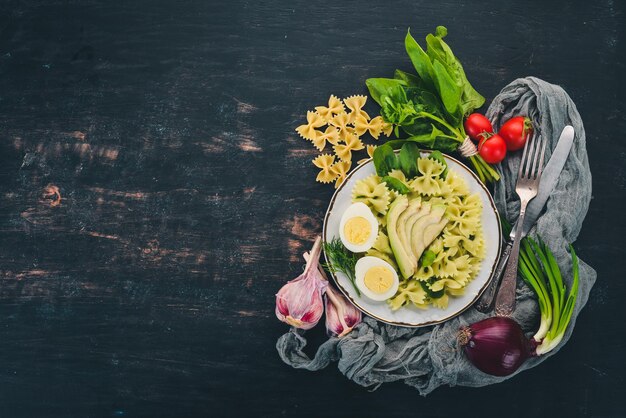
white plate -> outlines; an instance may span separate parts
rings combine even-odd
[[[398,326],[417,327],[437,324],[448,320],[461,313],[477,301],[489,282],[500,255],[501,245],[501,229],[498,213],[490,193],[471,170],[456,159],[444,154],[449,170],[456,173],[465,180],[471,193],[478,193],[483,203],[482,222],[486,251],[486,256],[482,262],[480,270],[474,279],[468,284],[464,295],[457,297],[450,296],[448,306],[445,310],[434,307],[424,310],[408,305],[394,311],[384,302],[377,303],[357,294],[348,278],[342,272],[332,276],[340,290],[364,313],[381,321]],[[351,192],[356,182],[375,173],[375,167],[371,159],[357,167],[349,174],[341,186],[337,189],[332,198],[324,220],[323,235],[324,239],[327,243],[339,235],[339,225],[342,214],[351,203]],[[326,263],[330,262],[325,254]],[[428,151],[421,154],[428,155]]]

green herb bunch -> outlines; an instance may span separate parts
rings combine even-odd
[[[392,123],[397,137],[401,136],[401,131],[408,136],[405,140],[388,141],[395,149],[400,148],[405,141],[415,142],[427,148],[447,152],[456,151],[466,138],[463,122],[465,117],[484,104],[485,99],[470,85],[460,62],[443,39],[447,34],[447,28],[438,26],[434,35],[430,33],[426,38],[427,48],[425,52],[408,31],[405,40],[405,49],[418,74],[411,74],[396,69],[393,78],[371,78],[365,81],[371,96],[381,107],[380,114],[386,122]],[[468,157],[479,177],[485,183],[499,180],[499,174],[477,154]]]

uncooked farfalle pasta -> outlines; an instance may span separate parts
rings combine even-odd
[[[336,189],[343,182],[352,165],[353,153],[367,148],[368,157],[372,157],[375,146],[370,144],[366,147],[361,138],[366,132],[377,141],[382,133],[389,138],[393,130],[393,126],[387,123],[379,116],[372,119],[363,109],[367,101],[367,96],[361,95],[350,96],[342,101],[338,97],[331,95],[326,106],[316,106],[314,111],[307,111],[307,123],[297,127],[296,132],[303,138],[311,142],[318,151],[323,152],[329,143],[332,147],[334,155],[322,154],[313,160],[313,164],[320,169],[315,181],[323,183],[329,183],[334,182]],[[364,161],[359,159],[359,164]],[[335,159],[340,159],[336,163]]]
[[[344,142],[333,146],[335,153],[340,160],[347,162],[351,162],[352,156],[352,151],[358,151],[364,149],[364,145],[357,135],[353,134],[349,134],[345,139]]]
[[[335,156],[327,154],[322,154],[313,160],[313,164],[320,169],[320,171],[317,176],[316,181],[323,183],[329,183],[333,181],[337,178],[337,174],[333,172],[332,167],[335,160]]]

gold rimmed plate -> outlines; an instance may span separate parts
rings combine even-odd
[[[464,179],[471,193],[478,193],[483,203],[481,219],[485,242],[486,256],[482,261],[480,270],[476,276],[466,287],[465,294],[461,296],[450,297],[448,307],[444,309],[433,307],[426,309],[420,309],[413,306],[406,306],[394,311],[389,306],[386,302],[374,302],[363,296],[358,296],[349,279],[342,273],[333,274],[334,281],[346,297],[359,309],[364,313],[376,319],[393,325],[409,327],[418,327],[432,325],[444,322],[460,314],[474,304],[486,288],[491,279],[499,258],[501,249],[501,229],[498,212],[491,195],[487,189],[473,172],[466,166],[454,158],[444,154],[449,170],[454,172]],[[342,184],[335,192],[331,200],[324,219],[323,234],[324,241],[328,242],[339,235],[339,225],[342,214],[351,204],[351,192],[356,182],[376,173],[375,168],[371,159],[357,167],[350,173]],[[326,263],[330,262],[325,254]],[[428,151],[421,154],[428,155]]]

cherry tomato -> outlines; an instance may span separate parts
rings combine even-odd
[[[520,116],[509,119],[505,124],[503,124],[499,131],[499,135],[503,138],[509,151],[515,151],[524,147],[528,137],[532,132],[533,129],[531,120],[527,117]]]
[[[468,116],[464,123],[465,132],[467,133],[470,138],[476,142],[479,142],[482,138],[481,134],[486,133],[493,133],[493,128],[491,123],[484,115],[477,113],[473,113]]]
[[[495,164],[501,162],[505,158],[507,150],[506,143],[502,137],[498,134],[494,134],[481,140],[478,146],[479,155],[489,164]]]

